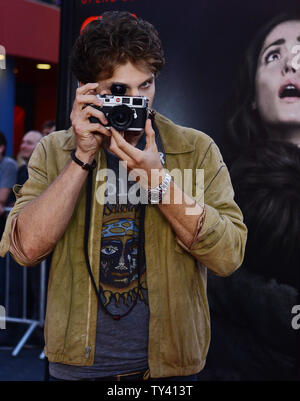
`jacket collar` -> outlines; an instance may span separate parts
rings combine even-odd
[[[193,152],[195,149],[195,144],[189,141],[190,135],[187,128],[179,126],[175,124],[170,120],[158,113],[155,113],[155,121],[160,133],[164,147],[165,153],[174,154],[179,154]]]

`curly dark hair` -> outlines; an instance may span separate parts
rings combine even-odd
[[[247,153],[243,155],[234,162],[231,168],[232,183],[235,191],[235,198],[243,213],[245,222],[248,229],[248,236],[244,261],[245,268],[267,277],[275,277],[279,282],[294,285],[299,281],[300,242],[299,238],[300,222],[300,150],[296,145],[281,141],[270,140],[262,144],[258,144],[249,147]]]
[[[259,55],[267,35],[279,24],[289,21],[300,20],[300,11],[299,9],[281,14],[262,26],[253,39],[251,43],[243,56],[242,60],[231,96],[227,103],[226,112],[226,118],[227,122],[226,131],[226,139],[224,142],[225,151],[228,155],[228,164],[233,160],[250,145],[254,143],[258,143],[270,139],[263,122],[260,117],[258,111],[253,109],[252,104],[255,98],[255,80]]]
[[[146,67],[156,76],[164,64],[164,59],[162,45],[156,30],[150,23],[134,16],[128,12],[123,12],[113,11],[103,13],[101,20],[96,20],[91,22],[85,27],[73,46],[71,57],[71,69],[78,81],[84,84],[110,78],[113,74],[114,70],[118,65],[122,65],[129,61],[137,66]]]

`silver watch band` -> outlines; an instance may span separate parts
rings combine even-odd
[[[161,202],[170,185],[172,178],[171,174],[166,173],[165,176],[159,186],[152,188],[147,190],[149,204],[157,204]]]

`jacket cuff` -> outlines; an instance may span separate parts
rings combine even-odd
[[[197,228],[191,245],[188,248],[176,235],[176,240],[179,245],[185,250],[189,252],[195,249],[200,241],[205,239],[211,232],[215,230],[220,221],[220,216],[217,210],[210,206],[205,204],[205,212],[204,223],[203,221],[203,217],[204,216],[200,215],[197,223]]]
[[[28,258],[24,252],[21,242],[17,222],[18,216],[16,216],[12,221],[12,226],[10,236],[10,247],[9,251],[12,256],[15,260],[16,262],[22,266],[33,266],[38,264],[44,259],[45,259],[49,252],[42,255],[40,257],[33,260]]]

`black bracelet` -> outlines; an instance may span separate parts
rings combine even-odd
[[[92,170],[96,167],[97,163],[96,164],[95,158],[92,163],[92,164],[85,163],[78,159],[75,155],[76,149],[74,149],[71,153],[71,157],[73,161],[79,165],[85,170],[91,171]]]

